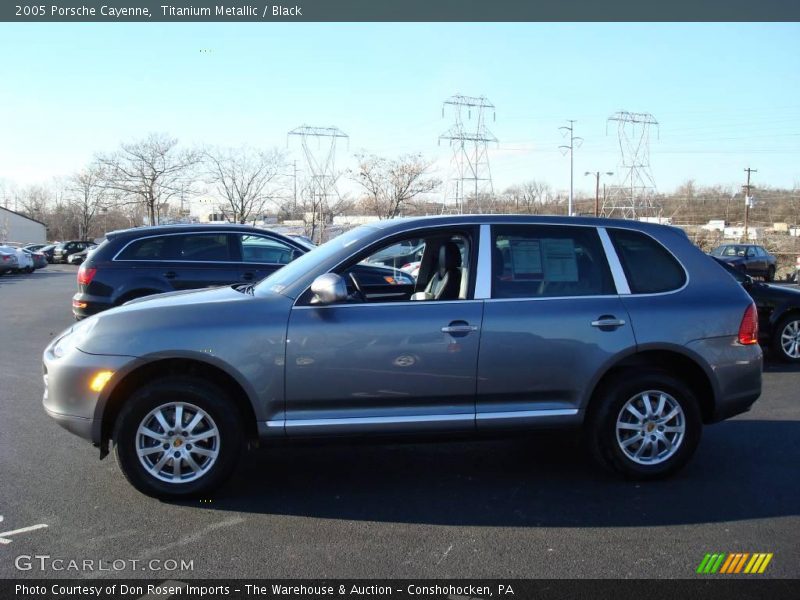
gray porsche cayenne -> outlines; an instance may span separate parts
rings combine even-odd
[[[102,458],[112,444],[123,473],[141,492],[166,499],[206,494],[227,479],[244,447],[293,438],[418,434],[432,440],[467,434],[497,434],[558,428],[579,428],[594,458],[622,476],[646,479],[668,475],[686,464],[698,445],[703,425],[746,411],[760,395],[762,356],[759,346],[756,309],[748,295],[723,269],[674,228],[630,221],[584,218],[478,215],[389,220],[355,229],[311,251],[260,282],[195,291],[178,291],[136,300],[84,320],[57,336],[44,352],[45,410],[62,426],[98,446]],[[355,267],[393,247],[420,250],[416,281],[360,282]]]

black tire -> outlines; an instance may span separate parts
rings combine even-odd
[[[774,281],[776,271],[774,266],[770,266],[767,271],[766,277],[765,278],[766,282],[770,282]]]
[[[128,481],[140,492],[157,498],[170,500],[206,496],[225,482],[234,469],[244,441],[243,428],[239,411],[227,393],[212,383],[204,380],[186,377],[166,377],[154,381],[134,391],[126,402],[116,421],[113,436],[117,462]],[[157,407],[177,402],[184,403],[201,409],[211,418],[219,434],[216,444],[217,456],[205,472],[195,479],[185,482],[164,481],[153,475],[147,470],[137,455],[137,432],[140,425]],[[173,443],[165,454],[172,454],[173,449],[186,451],[191,447],[188,439],[180,445]],[[192,455],[197,464],[201,464],[205,457]],[[157,462],[163,455],[156,454],[153,461]],[[174,464],[170,457],[165,465]]]
[[[795,324],[796,327],[800,328],[800,313],[791,313],[783,317],[774,328],[771,343],[771,348],[774,354],[782,361],[795,364],[800,363],[800,356],[796,357],[789,355],[783,347],[781,338],[784,332],[790,325]]]
[[[629,370],[612,379],[599,390],[592,402],[586,424],[586,439],[593,458],[604,467],[627,478],[642,480],[662,478],[674,473],[684,466],[694,454],[702,434],[702,419],[697,400],[689,387],[680,380],[666,372],[657,370],[637,371]],[[673,454],[661,461],[650,464],[640,464],[626,454],[618,440],[617,421],[628,401],[647,391],[665,392],[679,405],[683,415],[684,433]]]

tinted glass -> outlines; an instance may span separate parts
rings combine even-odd
[[[178,260],[206,262],[225,261],[230,261],[231,257],[228,240],[228,235],[223,233],[210,233],[208,234],[193,234],[182,236],[175,236],[180,242],[180,246],[178,252]]]
[[[493,226],[492,298],[512,298],[605,295],[615,293],[613,282],[597,232],[594,228],[583,227],[535,226]]]
[[[122,251],[118,257],[121,260],[164,260],[166,257],[166,248],[169,237],[163,236],[161,237],[153,237],[137,240],[131,243]]]
[[[632,293],[655,293],[671,291],[682,287],[687,279],[682,267],[674,257],[659,243],[648,235],[636,231],[617,229],[609,229],[609,233],[613,242],[627,278]]]
[[[295,257],[295,250],[287,244],[274,239],[262,236],[252,235],[241,235],[242,258],[243,262],[252,263],[287,264]]]

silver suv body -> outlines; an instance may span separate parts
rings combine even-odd
[[[561,427],[582,428],[589,449],[601,463],[625,475],[646,478],[665,475],[684,465],[694,451],[703,425],[746,411],[761,393],[761,354],[757,341],[757,318],[751,299],[721,267],[691,244],[681,230],[639,222],[574,218],[477,215],[394,220],[357,228],[311,251],[257,284],[162,294],[135,301],[82,321],[57,337],[44,352],[45,408],[62,426],[100,446],[102,455],[112,440],[124,473],[141,492],[168,497],[206,493],[228,476],[244,443],[290,438],[412,433],[430,434],[433,439],[459,434]],[[392,246],[423,247],[417,280],[413,285],[387,280],[385,285],[361,285],[353,268]]]

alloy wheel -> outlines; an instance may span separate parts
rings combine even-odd
[[[673,396],[663,391],[649,390],[635,395],[624,404],[617,418],[616,425],[616,437],[619,447],[626,457],[634,462],[644,465],[655,465],[670,459],[678,450],[685,437],[686,429],[686,420],[682,407]]]
[[[198,406],[184,402],[171,402],[159,406],[146,415],[139,425],[135,439],[136,453],[142,465],[151,476],[168,483],[181,484],[197,480],[210,470],[218,458],[220,449],[220,434],[216,424],[210,415]]]
[[[788,322],[784,327],[781,333],[780,343],[784,353],[790,358],[795,359],[800,358],[800,320],[794,320]]]

